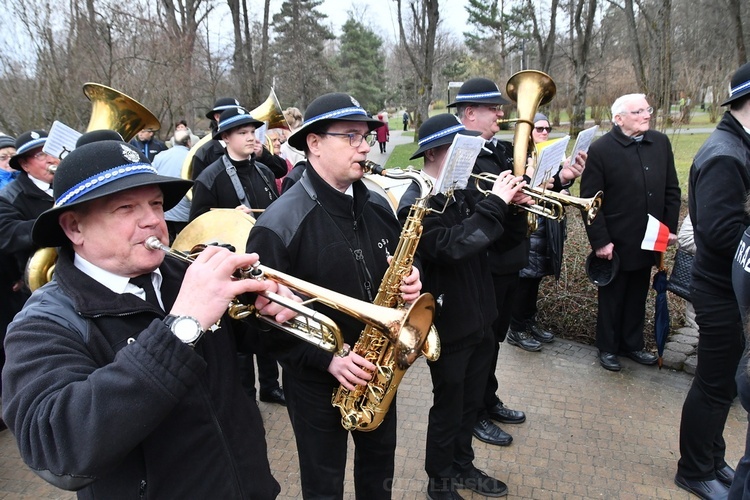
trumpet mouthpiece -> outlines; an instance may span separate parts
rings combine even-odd
[[[154,236],[150,236],[145,240],[144,245],[147,249],[152,250],[161,250],[164,246],[158,238],[158,237]]]

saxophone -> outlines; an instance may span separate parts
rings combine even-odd
[[[430,300],[428,322],[422,321],[422,326],[405,328],[407,340],[392,338],[370,325],[366,326],[352,350],[377,366],[376,371],[366,386],[356,386],[354,390],[348,390],[342,384],[333,394],[332,405],[339,408],[342,416],[342,426],[348,430],[370,431],[376,429],[382,422],[395,395],[399,384],[408,367],[422,354],[431,361],[438,359],[440,352],[440,341],[432,322],[434,311],[434,300],[430,294],[423,294],[418,301],[423,298]],[[428,210],[427,205],[433,184],[416,170],[386,169],[370,161],[360,162],[365,171],[397,179],[411,179],[420,185],[420,195],[411,208],[392,259],[379,287],[374,304],[391,308],[401,308],[405,306],[399,290],[403,278],[410,274],[415,254],[422,232],[422,221]],[[416,302],[411,310],[417,309]],[[412,324],[420,323],[414,320]]]

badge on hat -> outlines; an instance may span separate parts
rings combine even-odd
[[[361,107],[360,103],[352,96],[350,96],[351,101],[353,105],[357,107]]]
[[[121,144],[123,156],[129,163],[134,163],[139,162],[140,158],[137,152],[132,149],[125,144]]]
[[[36,131],[32,131],[30,134],[30,137],[35,140],[40,138],[41,137]]]

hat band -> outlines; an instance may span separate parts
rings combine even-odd
[[[41,137],[41,138],[30,141],[24,144],[17,150],[16,155],[21,155],[25,153],[30,150],[45,144],[47,137]]]
[[[747,81],[743,83],[734,88],[730,89],[730,97],[731,97],[735,94],[744,90],[748,88],[750,88],[750,81]]]
[[[364,109],[360,107],[349,107],[345,108],[342,108],[319,115],[309,119],[304,122],[303,127],[313,123],[317,121],[328,119],[335,119],[343,116],[356,115],[362,115],[366,116],[366,113]]]
[[[232,105],[224,105],[216,107],[212,109],[212,113],[220,112],[229,109],[241,106],[234,104]]]
[[[502,94],[498,90],[493,92],[489,92],[470,94],[458,94],[456,97],[456,101],[470,101],[478,99],[495,98],[499,98]]]
[[[451,134],[456,133],[460,131],[465,129],[464,125],[458,124],[430,135],[418,141],[419,146],[423,146],[425,144],[436,140]]]
[[[219,131],[229,126],[233,123],[237,122],[241,120],[249,118],[254,121],[256,120],[250,115],[248,114],[240,114],[224,120],[219,123]]]
[[[147,163],[133,163],[110,169],[90,177],[80,182],[69,189],[64,193],[60,197],[55,203],[54,208],[61,207],[76,201],[81,197],[103,186],[120,178],[138,174],[153,174],[158,175],[157,170],[151,165]]]

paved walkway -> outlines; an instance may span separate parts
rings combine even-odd
[[[502,386],[500,395],[510,407],[525,410],[528,418],[525,424],[503,426],[515,439],[510,447],[495,447],[475,440],[476,466],[508,483],[510,498],[550,499],[616,498],[627,499],[690,499],[690,495],[674,486],[673,480],[678,454],[678,429],[682,402],[691,380],[689,374],[638,365],[623,358],[623,370],[618,373],[607,372],[598,365],[595,347],[557,340],[537,353],[529,353],[505,344],[501,346],[497,374]],[[427,364],[420,358],[405,375],[398,394],[399,433],[393,499],[425,499],[426,477],[423,468],[427,416],[432,399]],[[299,499],[299,479],[296,449],[286,410],[276,405],[259,403],[266,426],[271,467],[282,488],[280,499]],[[13,437],[7,430],[0,433],[0,499],[76,498],[72,494],[50,487],[24,466],[19,458]],[[747,423],[745,411],[737,404],[731,410],[725,434],[728,460],[734,467],[742,454]],[[346,484],[347,498],[354,498],[350,463]],[[484,498],[463,489],[465,498]]]

